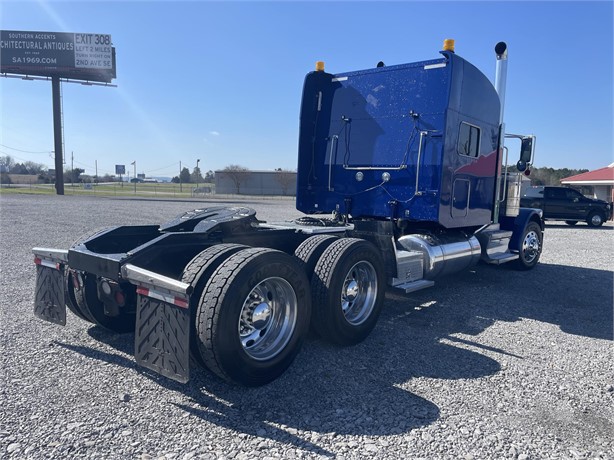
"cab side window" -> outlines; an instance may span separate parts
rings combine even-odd
[[[465,122],[461,122],[458,141],[457,150],[459,154],[472,157],[478,157],[480,146],[480,139],[481,131],[479,127]]]
[[[568,200],[573,201],[575,198],[575,201],[580,201],[581,198],[583,198],[583,195],[577,191],[572,189],[567,189],[569,190],[566,190]]]
[[[546,194],[546,198],[560,200],[565,200],[567,197],[566,191],[564,189],[556,188],[551,188],[549,189],[545,189],[547,190]]]

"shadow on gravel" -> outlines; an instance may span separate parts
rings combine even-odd
[[[523,359],[509,350],[480,343],[479,335],[497,321],[511,322],[526,318],[558,325],[563,332],[612,341],[612,316],[613,276],[609,271],[545,264],[540,264],[529,273],[484,265],[439,281],[436,288],[402,296],[389,293],[378,325],[366,341],[354,347],[342,348],[331,346],[316,338],[308,338],[294,365],[279,379],[264,387],[246,388],[231,386],[193,364],[190,384],[183,385],[139,369],[132,360],[86,347],[60,344],[64,347],[93,358],[134,369],[170,390],[185,394],[185,402],[174,405],[208,422],[252,436],[267,438],[324,456],[335,455],[318,445],[318,437],[337,434],[361,436],[400,434],[432,423],[441,416],[438,406],[415,393],[424,383],[445,390],[445,380],[479,378],[497,373],[501,367],[499,360]],[[89,331],[92,337],[127,354],[133,354],[133,335],[119,336],[93,326]],[[508,337],[501,344],[516,344],[520,338]],[[433,379],[425,383],[422,378]]]
[[[614,340],[614,274],[610,271],[551,264],[540,264],[526,277],[524,273],[507,271],[507,279],[519,288],[509,291],[514,297],[514,302],[509,308],[499,312],[499,319],[513,321],[519,318],[529,318],[559,326],[562,331],[571,334],[597,339]]]
[[[541,263],[529,272],[517,271],[506,266],[498,267],[480,264],[472,270],[453,276],[438,283],[434,289],[413,293],[410,299],[423,305],[432,304],[423,321],[433,324],[445,336],[455,333],[477,335],[496,321],[516,321],[522,318],[527,318],[556,325],[564,332],[591,338],[610,340],[614,338],[613,326],[614,322],[614,274],[610,271]]]

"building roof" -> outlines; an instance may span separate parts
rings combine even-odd
[[[614,163],[609,165],[609,166],[595,170],[580,174],[561,179],[561,184],[609,184],[614,185]]]

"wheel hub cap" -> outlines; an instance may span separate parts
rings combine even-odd
[[[294,290],[288,281],[279,277],[271,277],[260,282],[252,289],[244,301],[240,314],[238,324],[238,337],[245,352],[253,359],[261,361],[270,359],[283,351],[293,335],[297,320],[298,302]]]
[[[353,302],[355,300],[359,293],[359,287],[358,283],[354,280],[352,280],[347,284],[345,296],[346,298],[349,302]]]
[[[532,262],[538,254],[540,245],[538,236],[533,232],[529,232],[526,236],[523,245],[523,251],[525,258],[526,262]]]
[[[268,303],[264,302],[256,306],[253,311],[252,316],[252,326],[259,330],[266,328],[269,323],[271,313],[271,309]]]
[[[345,319],[354,326],[362,324],[370,317],[376,302],[377,292],[377,276],[374,268],[368,261],[360,261],[353,266],[346,275],[341,294],[341,306]]]

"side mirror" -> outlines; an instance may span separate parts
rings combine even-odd
[[[521,142],[522,142],[521,148],[520,159],[519,163],[522,162],[526,164],[531,164],[533,157],[535,140],[535,136],[528,136],[522,138]],[[527,169],[526,167],[521,170]]]
[[[517,163],[516,167],[519,172],[524,172],[527,177],[530,173],[530,170],[528,169],[533,163],[535,144],[536,137],[533,135],[522,135],[507,133],[509,134],[505,134],[505,138],[512,138],[521,140],[521,144],[520,157]]]

